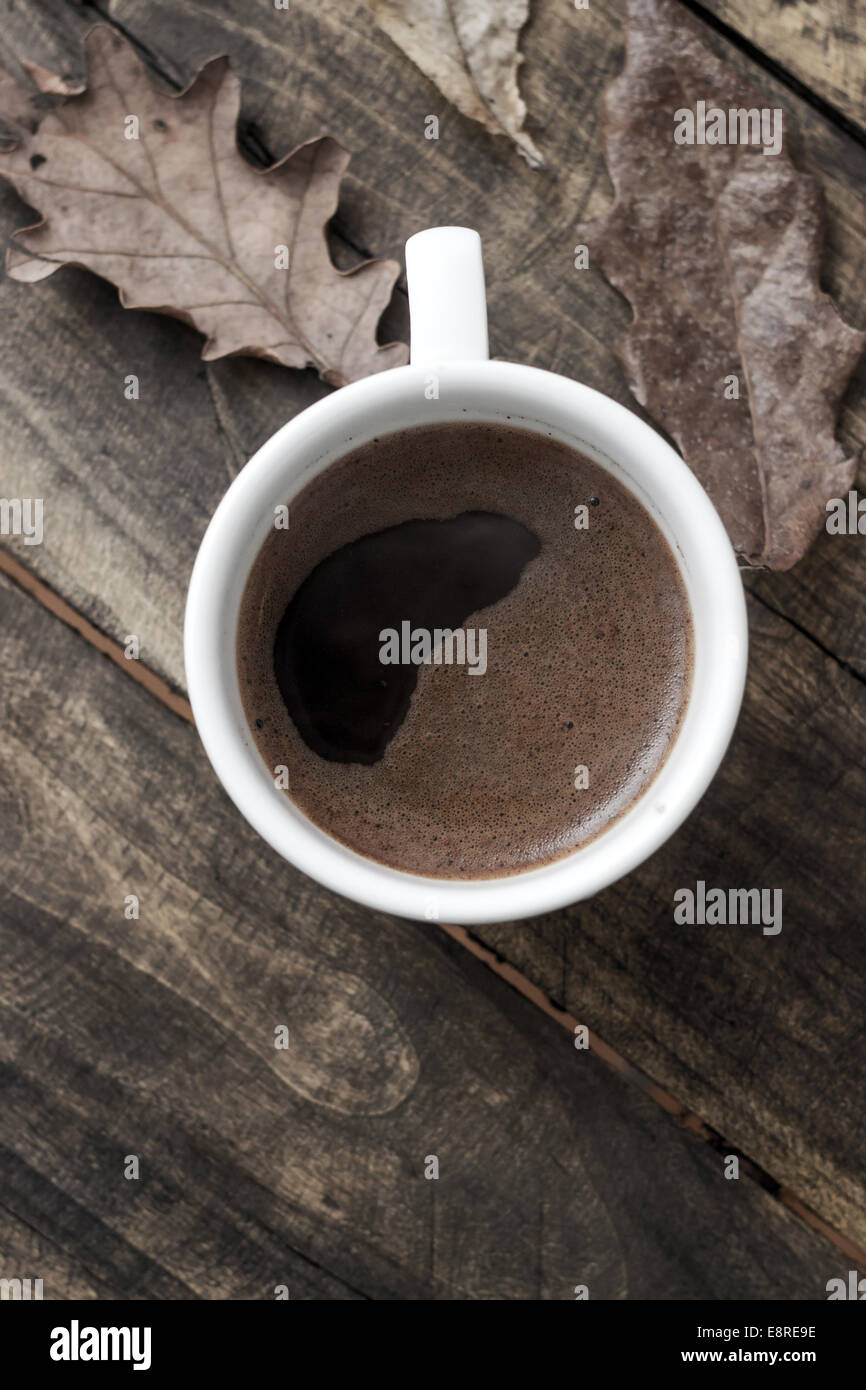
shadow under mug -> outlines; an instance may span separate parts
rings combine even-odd
[[[347,386],[302,412],[268,440],[233,481],[208,527],[196,559],[187,600],[184,639],[188,691],[200,737],[222,785],[248,821],[275,850],[318,882],[371,908],[417,919],[476,924],[540,914],[589,897],[639,865],[671,835],[694,808],[718,768],[732,734],[742,698],[747,660],[746,612],[741,579],[728,536],[707,494],[673,448],[635,414],[593,389],[542,369],[488,360],[485,293],[480,238],[470,229],[446,227],[422,232],[407,241],[406,256],[412,331],[411,363]],[[358,854],[315,825],[276,784],[255,745],[243,711],[236,664],[236,628],[246,578],[273,523],[275,506],[289,503],[311,479],[342,456],[378,435],[413,426],[454,421],[504,423],[554,437],[591,457],[638,498],[662,530],[677,561],[689,599],[694,629],[694,671],[688,703],[679,730],[657,775],[626,811],[586,844],[551,863],[503,877],[473,880],[433,878],[393,869]]]

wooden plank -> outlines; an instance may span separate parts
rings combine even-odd
[[[669,848],[602,900],[556,921],[487,933],[556,998],[565,998],[606,1036],[826,1216],[862,1240],[865,1232],[861,1139],[843,1092],[862,1076],[862,1041],[855,1028],[865,970],[848,919],[860,885],[862,683],[754,604],[753,685],[742,734],[714,791]],[[197,10],[121,1],[111,11],[181,78],[214,52],[228,50],[245,83],[247,116],[256,120],[276,152],[329,127],[356,150],[339,220],[347,240],[375,253],[398,253],[404,236],[433,221],[470,221],[485,237],[494,351],[578,376],[632,405],[612,347],[629,311],[600,278],[571,270],[575,223],[605,205],[608,195],[598,149],[598,98],[604,82],[621,64],[621,34],[615,6],[577,11],[542,0],[527,31],[524,88],[550,168],[533,174],[511,150],[452,112],[355,4],[257,13],[254,24],[225,2]],[[202,367],[197,336],[173,321],[119,310],[113,290],[66,269],[35,288],[4,283],[0,292],[12,349],[1,378],[7,492],[46,498],[46,543],[17,553],[107,632],[141,636],[143,660],[176,684],[181,683],[180,635],[185,584],[199,537],[225,484],[250,451],[287,417],[323,393],[315,378],[237,359]],[[824,537],[793,575],[760,578],[757,593],[861,673],[866,669],[866,618],[862,550],[855,539]],[[819,176],[827,191],[830,223],[826,280],[852,321],[863,322],[858,299],[866,262],[866,226],[859,190],[866,185],[866,152],[804,104],[767,79],[765,90],[797,115],[802,131],[801,163]],[[805,953],[789,946],[790,936],[739,943],[745,959],[674,932],[669,919],[672,890],[700,878],[734,886],[773,881],[784,888],[791,923],[816,922]],[[866,439],[863,371],[849,394],[841,435],[852,449]],[[743,1074],[754,1035],[769,1038],[759,1069]],[[141,375],[142,400],[125,402],[121,382],[130,370]],[[424,115],[444,114],[440,142],[423,141]],[[792,1040],[805,1048],[797,1019],[801,1008],[813,1027],[804,1057],[790,1055]],[[8,228],[17,224],[21,210],[7,191],[2,202]],[[598,987],[573,966],[593,958]],[[653,973],[658,960],[664,965],[665,998]],[[775,992],[764,996],[761,982],[769,969]],[[750,981],[737,995],[740,968]]]
[[[45,1300],[107,1299],[111,1290],[99,1281],[92,1278],[79,1261],[60,1249],[40,1232],[22,1220],[5,1205],[0,1210],[0,1279],[30,1281],[30,1299],[40,1296]],[[41,1280],[41,1296],[38,1291],[37,1280]],[[22,1283],[21,1294],[27,1287]]]
[[[866,136],[866,14],[859,0],[700,0],[701,7],[735,30],[857,126]]]
[[[272,854],[238,819],[203,767],[194,731],[4,577],[0,584],[3,667],[11,676],[1,759],[9,825],[3,914],[4,1105],[0,1128],[4,1201],[116,1297],[270,1297],[281,1282],[300,1298],[572,1298],[575,1283],[587,1283],[593,1298],[820,1297],[843,1258],[752,1180],[725,1181],[722,1157],[683,1129],[440,933],[367,913],[320,891]],[[123,1177],[129,1154],[141,1161],[138,1181]],[[274,1029],[289,1027],[289,1049],[275,1050]],[[134,892],[141,917],[127,921],[123,903]],[[423,1179],[430,1154],[441,1162],[439,1179]]]
[[[244,85],[244,123],[252,122],[275,154],[327,130],[337,131],[354,152],[336,223],[343,241],[368,252],[400,256],[404,237],[435,220],[467,221],[478,227],[485,241],[493,352],[579,377],[639,411],[626,387],[613,347],[629,316],[626,304],[593,272],[575,272],[572,265],[575,224],[601,210],[610,200],[599,135],[601,90],[622,63],[621,1],[577,11],[549,0],[537,0],[524,40],[523,88],[550,168],[533,173],[508,146],[449,109],[432,87],[372,23],[362,1],[280,11],[265,6],[253,21],[230,0],[183,10],[160,0],[114,0],[109,13],[142,42],[160,72],[180,84],[216,51],[228,51]],[[850,322],[864,327],[861,287],[866,271],[866,149],[709,30],[705,39],[737,67],[798,127],[797,161],[823,184],[829,211],[825,282]],[[765,599],[859,671],[866,675],[866,620],[858,539],[824,536],[792,574],[757,581]],[[207,369],[222,421],[220,441],[235,467],[250,448],[321,389],[298,374],[282,373],[260,402],[242,366],[237,386],[230,363]],[[866,361],[849,391],[839,433],[845,447],[859,456],[866,441]],[[48,58],[39,8],[26,0],[13,30],[17,49]],[[195,364],[197,337],[177,327],[166,349],[178,367]],[[406,331],[405,300],[397,295],[383,336]],[[31,287],[13,287],[26,300],[16,311],[27,333],[36,310]],[[443,116],[439,142],[423,139],[424,117],[432,111]],[[66,71],[82,76],[79,44],[69,38]],[[118,332],[127,360],[135,355],[136,341],[127,322]],[[113,597],[96,587],[90,574],[91,616]],[[24,382],[36,364],[17,353],[12,369]],[[5,191],[2,202],[9,231],[16,225],[14,196]],[[206,434],[200,453],[218,456]],[[175,395],[180,378],[163,375]],[[166,448],[164,436],[153,441],[153,453]]]

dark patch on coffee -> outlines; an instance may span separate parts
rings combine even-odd
[[[297,590],[279,623],[274,644],[274,673],[281,696],[306,745],[321,757],[336,762],[372,764],[379,760],[404,719],[417,683],[419,664],[382,662],[382,633],[410,624],[413,629],[451,630],[461,626],[470,615],[498,601],[514,588],[525,565],[540,553],[538,538],[519,522],[498,514],[473,510],[447,520],[410,520],[349,542],[320,562]]]

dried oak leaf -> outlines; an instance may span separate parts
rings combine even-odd
[[[622,74],[609,85],[605,99],[606,159],[617,196],[610,212],[579,232],[593,261],[630,302],[635,316],[619,347],[632,392],[673,439],[717,506],[737,551],[752,565],[786,570],[800,558],[824,522],[826,499],[846,493],[856,467],[833,437],[838,403],[866,338],[845,324],[831,299],[818,288],[823,216],[820,191],[812,179],[795,170],[786,152],[765,155],[758,144],[675,144],[675,113],[706,101],[706,109],[760,108],[767,103],[702,44],[691,21],[669,0],[629,0],[626,63]]]
[[[527,110],[518,89],[517,70],[523,59],[517,48],[520,32],[529,16],[529,0],[366,0],[376,22],[462,114],[482,124],[491,133],[508,135],[532,168],[544,165],[541,153],[523,128]]]
[[[337,386],[406,361],[405,344],[376,345],[376,327],[400,270],[394,261],[370,261],[342,273],[330,261],[324,228],[336,209],[340,181],[350,156],[335,140],[326,137],[304,144],[267,170],[258,171],[240,155],[235,139],[241,88],[224,57],[209,61],[185,91],[175,96],[156,91],[128,44],[104,26],[91,30],[85,41],[89,80],[86,92],[76,95],[60,78],[31,66],[27,71],[41,91],[67,100],[28,123],[8,91],[7,111],[19,142],[12,151],[0,151],[0,171],[44,220],[15,234],[6,260],[10,276],[21,281],[39,281],[65,263],[86,267],[118,286],[124,307],[156,310],[181,318],[207,336],[202,356],[206,361],[229,355],[254,355],[292,367],[314,366],[325,381]],[[127,138],[129,116],[138,120],[138,138]]]

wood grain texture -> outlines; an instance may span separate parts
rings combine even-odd
[[[610,192],[600,142],[600,95],[607,80],[622,67],[621,1],[579,12],[550,0],[538,0],[524,35],[521,83],[548,169],[532,172],[505,144],[446,106],[433,87],[370,21],[362,0],[257,12],[254,21],[231,0],[178,8],[160,0],[115,0],[106,11],[140,40],[159,72],[180,86],[214,53],[228,52],[244,86],[243,128],[273,152],[333,129],[354,152],[337,213],[338,263],[352,252],[400,257],[405,237],[434,221],[475,224],[484,239],[493,352],[581,378],[641,413],[625,385],[614,347],[629,318],[628,307],[596,272],[573,270],[574,227],[608,207]],[[704,39],[785,110],[786,130],[796,126],[795,161],[819,180],[826,198],[828,220],[823,282],[850,324],[865,327],[861,288],[866,272],[866,148],[709,30]],[[858,545],[825,534],[793,573],[756,581],[773,606],[866,676],[866,614]],[[221,427],[240,456],[309,399],[299,374],[282,373],[278,407],[271,416],[249,391],[234,391],[230,373],[219,364]],[[7,44],[82,77],[81,37],[47,37],[40,8],[26,0]],[[866,440],[866,362],[861,362],[844,404],[839,435],[845,450],[860,457]],[[398,295],[380,330],[382,341],[406,335],[405,301]],[[440,141],[424,140],[425,114],[441,115]],[[73,7],[78,36],[99,12]],[[0,203],[16,225],[8,192]],[[19,310],[27,320],[36,311],[30,302]],[[132,346],[124,323],[125,357]]]
[[[92,1278],[78,1259],[59,1247],[56,1243],[18,1217],[7,1205],[0,1208],[0,1278],[43,1279],[42,1295],[45,1299],[60,1300],[106,1299],[111,1297],[110,1288],[99,1280]],[[31,1283],[31,1297],[35,1295],[35,1284]]]
[[[92,1286],[125,1298],[268,1298],[282,1282],[299,1298],[571,1298],[577,1282],[601,1298],[821,1297],[842,1257],[750,1180],[725,1181],[722,1156],[686,1132],[440,933],[362,911],[318,889],[268,850],[238,818],[204,767],[194,731],[5,578],[1,580],[3,669],[11,671],[2,757],[3,813],[10,830],[3,917],[3,1114],[0,1126],[4,1200],[16,1215],[6,1239],[14,1258],[42,1261],[33,1275],[60,1282],[70,1261],[86,1266]],[[57,1247],[20,1248],[21,1220]],[[140,899],[140,919],[126,920],[123,901],[132,892]],[[139,1181],[122,1176],[130,1153],[141,1160]],[[422,1176],[430,1153],[440,1158],[438,1181]],[[290,1048],[275,1050],[274,1028],[288,1026]]]
[[[731,750],[701,805],[672,840],[636,872],[591,901],[534,921],[529,934],[521,923],[480,928],[476,935],[519,967],[562,1004],[827,1218],[862,1244],[866,1227],[864,1143],[859,1079],[866,1069],[866,947],[854,906],[866,889],[866,786],[862,751],[866,734],[866,693],[862,684],[754,600],[749,603],[752,650],[746,700]],[[673,921],[674,893],[700,879],[710,887],[781,887],[785,921],[778,937],[763,936],[759,927],[677,926]]]
[[[700,0],[701,6],[747,39],[858,126],[866,135],[866,13],[860,0]]]
[[[39,0],[38,4],[27,0],[25,4],[7,5],[4,11],[2,30],[0,34],[0,63],[21,80],[26,80],[20,59],[30,59],[53,71],[74,81],[73,70],[80,71],[82,62],[79,46],[86,31],[98,18],[92,9],[66,0]]]
[[[752,682],[741,731],[718,782],[680,834],[644,868],[594,903],[534,924],[485,929],[484,937],[706,1119],[852,1237],[866,1238],[863,1143],[855,1096],[863,1073],[864,960],[855,921],[862,885],[864,676],[866,672],[866,595],[862,538],[824,536],[791,574],[754,578]],[[258,10],[253,20],[231,0],[184,6],[116,0],[109,13],[144,42],[160,68],[181,82],[215,52],[228,51],[244,85],[246,116],[275,150],[333,129],[354,152],[336,224],[345,249],[399,256],[404,237],[436,221],[475,224],[485,240],[493,352],[579,377],[634,408],[613,349],[629,310],[600,277],[571,268],[576,225],[610,201],[598,132],[600,88],[622,63],[622,34],[616,4],[582,10],[538,0],[525,36],[521,83],[548,169],[533,173],[511,150],[449,109],[420,74],[368,21],[360,4]],[[46,498],[45,543],[14,551],[108,634],[139,634],[143,660],[175,685],[182,682],[180,637],[186,581],[203,528],[231,476],[277,425],[325,392],[313,376],[240,360],[201,365],[197,336],[179,324],[121,311],[109,286],[66,269],[40,287],[0,284],[0,306],[10,347],[0,371],[5,490]],[[825,282],[850,322],[863,326],[861,287],[866,268],[866,150],[723,42],[707,36],[801,127],[797,158],[824,186],[829,211]],[[787,922],[780,939],[673,927],[671,893],[701,877],[724,886],[781,886]],[[78,8],[68,35],[17,6],[13,41],[36,60],[80,73]],[[866,439],[866,374],[862,365],[847,397],[839,436],[856,451]],[[405,299],[397,295],[385,337],[405,335]],[[7,229],[19,223],[22,206],[6,191],[0,205]],[[141,400],[125,401],[122,378],[133,371],[142,379]],[[439,142],[423,139],[424,116],[442,116]],[[320,902],[319,890],[306,883],[299,902]],[[198,766],[199,795],[210,787],[210,773]],[[245,827],[231,814],[231,842]]]

